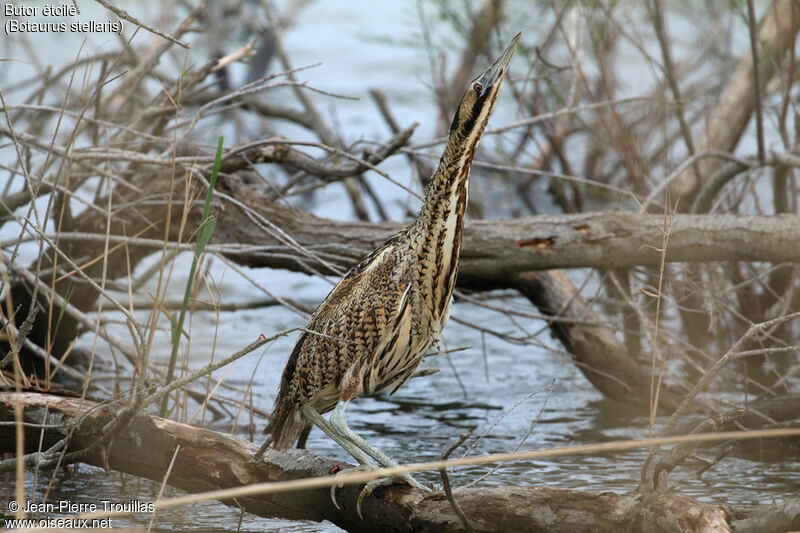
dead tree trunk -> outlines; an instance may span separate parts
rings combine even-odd
[[[733,516],[726,509],[675,494],[643,496],[634,492],[626,494],[600,493],[543,487],[492,487],[453,491],[474,531],[489,532],[522,531],[559,532],[605,531],[688,532],[725,532],[742,523],[752,533],[800,528],[800,501],[785,502],[777,509],[769,506]],[[305,450],[268,451],[260,464],[250,461],[257,447],[233,436],[139,413],[115,437],[107,448],[94,451],[82,458],[83,462],[161,482],[177,448],[181,446],[167,483],[192,493],[268,481],[280,481],[326,476],[348,465],[313,455]],[[355,512],[360,486],[347,486],[337,490],[338,510],[331,501],[329,488],[290,492],[270,493],[222,501],[260,516],[330,521],[349,531],[464,531],[464,527],[441,490],[429,494],[400,483],[376,490],[363,504],[363,520]],[[103,429],[118,413],[91,401],[34,392],[0,392],[0,421],[13,422],[15,402],[23,405],[25,423],[37,425],[47,423],[42,450],[66,437],[81,416],[69,442],[69,451],[83,450],[103,437]],[[40,427],[25,428],[26,449],[32,453],[39,449]],[[15,443],[13,425],[0,434],[0,452],[14,452]]]

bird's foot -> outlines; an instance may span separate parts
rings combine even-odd
[[[358,516],[363,519],[361,508],[362,503],[364,499],[372,494],[375,489],[384,486],[388,486],[399,482],[404,483],[426,492],[431,492],[430,488],[423,485],[415,480],[411,475],[407,474],[396,474],[380,478],[374,479],[366,483],[359,495],[356,508]],[[376,465],[367,464],[363,464],[358,466],[337,472],[334,476],[338,476],[363,471],[370,471],[382,468]],[[341,509],[337,502],[335,493],[336,489],[344,486],[341,482],[331,486],[330,493],[332,502],[337,509]]]
[[[358,516],[363,519],[361,511],[361,505],[364,498],[370,496],[375,489],[382,486],[388,486],[399,482],[403,482],[413,487],[427,492],[431,492],[430,488],[426,487],[418,482],[409,474],[405,473],[406,474],[395,474],[380,478],[374,479],[366,483],[359,495],[356,508]]]

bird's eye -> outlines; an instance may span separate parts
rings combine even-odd
[[[475,83],[473,87],[473,89],[476,93],[480,94],[482,91],[482,85],[479,83]]]

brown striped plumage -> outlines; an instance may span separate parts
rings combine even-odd
[[[439,336],[448,318],[456,277],[468,191],[469,170],[477,144],[493,110],[508,63],[519,39],[519,34],[491,68],[472,82],[461,100],[452,123],[448,141],[438,167],[428,187],[420,214],[411,225],[385,242],[346,274],[317,309],[297,342],[284,370],[272,417],[265,433],[271,434],[272,446],[278,449],[293,448],[304,428],[312,423],[306,413],[324,413],[361,395],[368,395],[384,390],[395,392],[410,376]]]

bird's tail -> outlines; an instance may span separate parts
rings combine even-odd
[[[276,403],[270,420],[264,431],[265,434],[271,435],[272,442],[271,446],[278,450],[285,450],[293,448],[304,428],[305,423],[297,410],[282,403]]]

